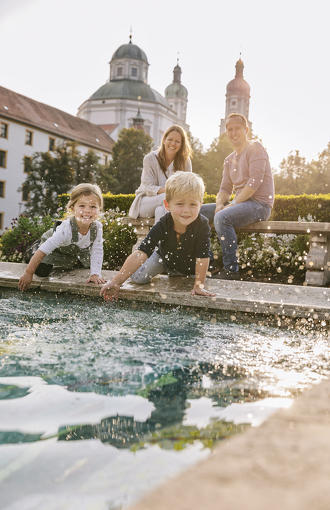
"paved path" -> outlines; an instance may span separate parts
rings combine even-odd
[[[247,314],[258,313],[272,316],[301,318],[316,322],[328,321],[330,317],[330,288],[275,284],[234,281],[206,280],[205,288],[216,293],[216,297],[191,296],[192,279],[177,277],[157,276],[151,283],[142,286],[126,282],[121,290],[120,297],[129,300],[170,304],[214,310],[245,313]],[[29,292],[35,288],[53,292],[66,292],[94,296],[99,296],[99,286],[86,283],[89,270],[79,269],[74,270],[56,274],[46,278],[35,277]],[[0,266],[0,286],[17,288],[18,279],[23,273],[25,264],[6,263],[2,262]],[[112,271],[103,271],[103,275],[109,280],[116,273]]]

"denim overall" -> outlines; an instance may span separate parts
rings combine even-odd
[[[97,226],[94,221],[90,226],[90,244],[88,247],[81,249],[76,244],[72,244],[78,242],[78,235],[79,229],[75,218],[73,215],[70,219],[72,234],[71,244],[67,246],[61,246],[57,248],[43,259],[42,263],[55,266],[59,266],[65,269],[72,269],[77,265],[77,261],[79,261],[85,269],[90,267],[90,251],[93,243],[97,236]],[[52,229],[50,229],[43,234],[39,246],[49,238],[52,236],[58,225],[57,221]]]

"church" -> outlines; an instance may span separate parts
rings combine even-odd
[[[232,113],[238,113],[243,115],[248,121],[249,132],[252,133],[252,124],[249,120],[250,89],[250,87],[243,77],[244,64],[240,58],[236,63],[236,69],[235,78],[228,83],[226,89],[226,95],[225,118],[221,119],[220,130],[220,135],[226,132],[226,118]]]
[[[188,131],[190,127],[186,122],[188,91],[181,83],[181,68],[178,62],[174,69],[172,83],[166,87],[164,96],[149,86],[148,81],[148,72],[149,64],[145,52],[132,42],[132,35],[128,43],[120,46],[113,54],[110,63],[110,74],[108,80],[79,107],[77,116],[101,127],[116,142],[121,128],[130,128],[137,124],[141,127],[153,138],[155,147],[159,146],[164,132],[171,124],[178,124]]]

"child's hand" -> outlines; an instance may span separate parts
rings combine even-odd
[[[28,289],[33,279],[33,274],[25,272],[19,281],[18,286],[21,291],[24,291]]]
[[[102,287],[102,288],[100,292],[100,296],[103,296],[104,300],[108,302],[109,301],[113,302],[114,298],[117,302],[118,301],[120,285],[113,283],[111,281]]]
[[[88,279],[87,278],[87,283],[91,282],[95,284],[103,284],[107,282],[107,280],[100,275],[97,275],[93,274],[95,275],[90,275]]]
[[[194,285],[192,292],[191,290],[191,295],[195,295],[208,296],[212,297],[216,296],[216,294],[211,292],[204,289],[203,286],[196,285],[195,287]]]

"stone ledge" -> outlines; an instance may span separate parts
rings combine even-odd
[[[134,284],[129,281],[124,284],[120,292],[120,299],[175,305],[212,310],[226,311],[274,316],[310,319],[315,321],[330,320],[330,288],[322,289],[316,287],[246,282],[240,281],[229,281],[206,279],[205,288],[216,293],[216,297],[208,297],[194,296],[190,294],[193,284],[193,278],[171,277],[160,275],[149,284],[143,285]],[[102,285],[86,284],[89,271],[81,268],[65,272],[59,271],[46,278],[35,277],[29,290],[38,289],[54,292],[63,292],[98,297]],[[23,264],[0,262],[0,286],[6,287],[17,288],[18,281],[27,265]],[[103,276],[109,280],[117,273],[113,271],[103,271]]]
[[[177,477],[167,482],[127,510],[243,510],[303,510],[328,509],[330,498],[330,432],[329,421],[324,422],[324,412],[329,419],[329,407],[330,381],[328,380],[297,397],[290,408],[279,411],[258,428],[253,428],[221,444],[209,458]]]

